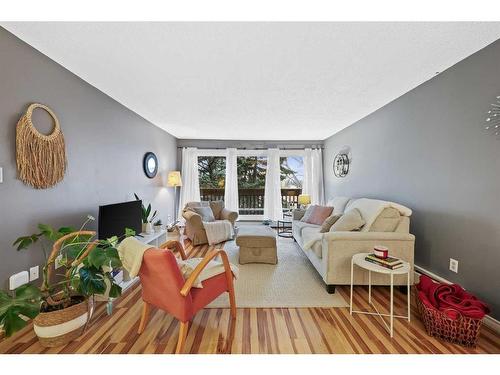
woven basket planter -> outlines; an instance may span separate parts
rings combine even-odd
[[[79,337],[83,332],[89,319],[90,303],[86,298],[84,301],[61,310],[40,313],[34,320],[34,330],[41,344],[46,347],[55,347],[64,345]]]
[[[444,313],[434,308],[427,307],[420,299],[417,293],[417,306],[425,327],[426,331],[429,335],[446,341],[452,343],[461,345],[467,347],[475,347],[480,333],[480,328],[482,324],[482,319],[475,319],[462,316],[456,320],[451,319]]]

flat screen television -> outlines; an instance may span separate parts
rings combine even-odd
[[[129,228],[134,230],[136,234],[140,234],[142,230],[142,201],[136,199],[135,201],[99,206],[98,227],[98,235],[99,239],[105,239],[114,236],[122,236],[125,232],[125,228]]]

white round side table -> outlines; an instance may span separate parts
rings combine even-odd
[[[403,261],[403,266],[397,269],[393,270],[378,265],[365,260],[365,258],[369,253],[354,254],[351,260],[351,273],[350,296],[350,314],[355,313],[373,315],[378,315],[388,330],[392,339],[393,336],[394,318],[402,318],[410,321],[410,277],[411,267],[408,262]],[[373,272],[390,275],[390,314],[381,314],[371,300],[371,273]],[[374,307],[375,312],[359,311],[353,311],[353,287],[354,265],[368,271],[368,292],[369,304]],[[394,275],[399,275],[402,274],[407,274],[407,316],[394,315],[394,300],[393,296],[394,282]],[[390,323],[388,326],[383,316],[389,317]]]

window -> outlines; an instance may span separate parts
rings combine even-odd
[[[225,166],[226,162],[225,157],[215,156],[198,156],[198,165],[201,201],[205,201],[209,200],[213,201],[220,200],[224,200],[225,172]]]
[[[240,218],[257,219],[263,214],[264,210],[265,181],[267,170],[267,150],[239,150],[237,160],[238,192],[238,201]],[[201,150],[198,160],[198,164],[201,200],[224,200],[226,164],[225,150]],[[285,211],[296,207],[302,188],[304,170],[303,161],[303,155],[300,151],[282,150],[280,159],[281,193],[282,206]]]
[[[304,169],[302,156],[287,156],[280,158],[281,191],[282,201],[282,205],[285,210],[297,207],[298,197],[302,191],[303,175]]]
[[[267,167],[267,157],[247,156],[239,156],[237,160],[238,186],[239,204],[239,211],[240,215],[262,215],[264,207],[265,179]]]

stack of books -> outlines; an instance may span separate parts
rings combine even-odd
[[[403,267],[403,261],[400,259],[392,257],[382,258],[377,257],[375,254],[370,254],[365,257],[366,262],[367,261],[389,269],[394,270]]]

